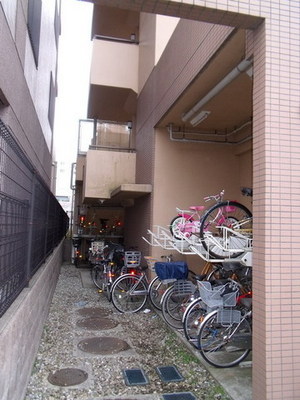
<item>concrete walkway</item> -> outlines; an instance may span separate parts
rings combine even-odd
[[[40,346],[24,400],[122,400],[196,399],[207,400],[251,400],[251,367],[222,369],[217,369],[206,365],[195,349],[187,343],[180,332],[171,329],[155,311],[149,308],[136,314],[119,314],[103,295],[98,293],[91,280],[88,269],[76,269],[73,265],[63,264],[59,279],[41,341]],[[182,379],[165,382],[158,373],[157,367],[162,366],[175,367]],[[131,385],[126,379],[128,373],[137,371],[145,374],[146,382]]]

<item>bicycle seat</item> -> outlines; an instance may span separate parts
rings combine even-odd
[[[197,211],[201,211],[205,209],[205,206],[190,206],[190,208],[189,206],[190,210]]]

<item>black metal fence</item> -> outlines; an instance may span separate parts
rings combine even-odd
[[[35,170],[25,154],[15,140],[9,129],[0,119],[0,318],[16,298],[48,256],[59,243],[67,232],[68,226],[68,217],[52,193]]]

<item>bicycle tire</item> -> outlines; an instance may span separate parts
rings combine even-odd
[[[162,308],[161,303],[162,297],[165,292],[168,288],[172,286],[173,283],[164,283],[164,282],[160,280],[158,276],[155,276],[151,281],[148,289],[149,299],[152,305],[157,309],[161,311]]]
[[[162,315],[166,323],[172,327],[179,330],[183,329],[183,325],[182,320],[184,312],[187,306],[193,299],[194,293],[184,293],[178,292],[174,286],[171,286],[165,293],[162,300]]]
[[[96,265],[92,267],[90,272],[91,274],[91,278],[93,282],[98,289],[103,290],[103,277],[104,269],[103,265]]]
[[[116,279],[113,284],[111,290],[111,299],[112,303],[117,310],[122,313],[133,313],[137,312],[143,308],[146,303],[148,295],[148,289],[144,279],[139,276],[130,274],[125,274]],[[130,294],[130,291],[133,287],[135,291],[135,294]],[[137,292],[141,292],[138,295]]]
[[[251,350],[251,346],[249,349],[249,341],[251,341],[252,333],[251,325],[247,319],[242,320],[240,323],[223,324],[217,321],[218,310],[215,310],[206,316],[200,327],[198,338],[198,348],[201,355],[209,364],[219,368],[229,368],[237,365],[247,357]],[[231,332],[233,332],[231,337],[230,338]]]
[[[185,224],[187,221],[191,222],[194,220],[190,219],[186,219],[185,217],[181,216],[177,216],[173,218],[170,224],[170,231],[173,237],[177,240],[185,240],[177,233],[180,232],[181,232],[181,229],[179,227],[179,225]]]
[[[197,348],[198,348],[198,334],[200,326],[204,319],[207,313],[207,308],[200,297],[192,301],[188,306],[183,315],[182,321],[184,333],[185,337],[190,344]]]
[[[215,205],[207,210],[201,221],[200,228],[200,240],[204,248],[212,258],[218,259],[235,258],[244,253],[246,247],[249,242],[249,238],[247,236],[243,236],[243,232],[247,231],[248,232],[252,231],[252,214],[249,209],[240,203],[233,201],[225,201]],[[222,229],[222,226],[233,229],[229,230]],[[222,215],[219,219],[218,215]]]

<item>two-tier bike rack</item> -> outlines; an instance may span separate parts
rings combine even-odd
[[[206,239],[206,243],[208,243],[207,249],[204,248],[199,237],[195,234],[187,235],[183,233],[179,233],[180,239],[177,239],[172,236],[170,230],[164,227],[155,224],[152,231],[147,229],[148,238],[142,237],[149,245],[156,247],[160,247],[166,250],[172,250],[184,255],[197,255],[207,262],[220,263],[233,262],[239,262],[245,266],[252,267],[252,237],[250,237],[245,233],[235,232],[227,227],[220,227],[223,231],[223,239],[226,244],[226,237],[229,232],[230,234],[231,240],[236,240],[236,244],[242,244],[242,246],[231,251],[239,254],[238,256],[222,258],[211,258],[209,251],[210,246],[217,247],[226,254],[230,252],[231,250],[222,246],[222,242],[212,235],[207,234]]]

